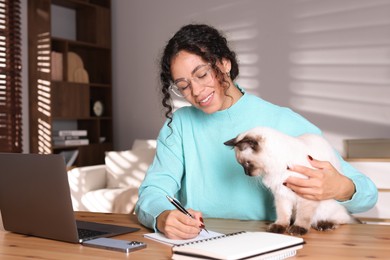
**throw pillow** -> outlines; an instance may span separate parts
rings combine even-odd
[[[139,149],[154,149],[155,151],[157,142],[155,139],[135,139],[133,143],[132,148],[133,151]]]
[[[107,173],[107,188],[125,188],[130,186],[138,188],[140,185],[150,164],[152,163],[155,153],[155,149],[136,149],[138,150],[116,151],[111,151],[106,153],[105,161]]]

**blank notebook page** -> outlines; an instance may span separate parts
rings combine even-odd
[[[266,232],[241,232],[210,239],[173,247],[173,252],[211,257],[218,259],[238,259],[261,254],[288,247],[290,247],[304,243],[302,238]]]

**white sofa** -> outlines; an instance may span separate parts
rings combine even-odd
[[[156,140],[135,140],[131,150],[123,151],[111,151],[106,153],[105,164],[73,168],[72,170],[68,171],[68,177],[71,193],[73,208],[76,211],[107,212],[112,213],[133,213],[135,205],[138,198],[138,189],[145,175],[146,171],[153,160],[155,154],[156,144]]]
[[[347,159],[351,165],[365,174],[374,182],[378,190],[378,202],[373,208],[368,211],[361,213],[353,214],[358,218],[368,223],[383,223],[390,224],[390,209],[389,205],[390,197],[390,178],[389,174],[390,170],[390,160],[383,158],[373,159],[368,158],[364,159]]]

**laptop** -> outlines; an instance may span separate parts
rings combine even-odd
[[[62,241],[77,243],[96,238],[103,237],[108,237],[138,231],[138,228],[116,225],[82,221],[76,221],[73,210],[64,157],[59,154],[44,155],[40,154],[0,153],[0,208],[3,224],[5,230],[17,233]]]

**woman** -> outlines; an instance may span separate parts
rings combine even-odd
[[[162,103],[167,110],[166,114],[167,120],[159,133],[156,156],[139,190],[139,200],[136,206],[136,213],[140,222],[146,226],[160,232],[173,239],[187,239],[195,237],[204,226],[203,217],[212,218],[231,218],[249,220],[275,220],[272,195],[257,179],[245,176],[235,158],[234,151],[222,144],[244,131],[257,126],[268,126],[293,136],[309,133],[321,134],[320,130],[304,118],[287,108],[277,106],[247,93],[233,82],[239,72],[235,53],[229,49],[226,39],[215,29],[207,25],[192,24],[183,27],[171,38],[164,50],[161,61]],[[290,169],[308,176],[308,180],[290,177],[286,182],[287,186],[301,196],[314,200],[337,199],[352,213],[365,211],[373,207],[377,199],[377,191],[374,184],[365,176],[342,160],[342,173],[337,172],[335,168],[327,162],[314,160],[310,160],[313,170],[302,166],[295,166]],[[172,115],[171,92],[187,100],[192,106],[180,108]],[[167,199],[166,195],[175,196],[195,218],[190,218],[176,209]]]

